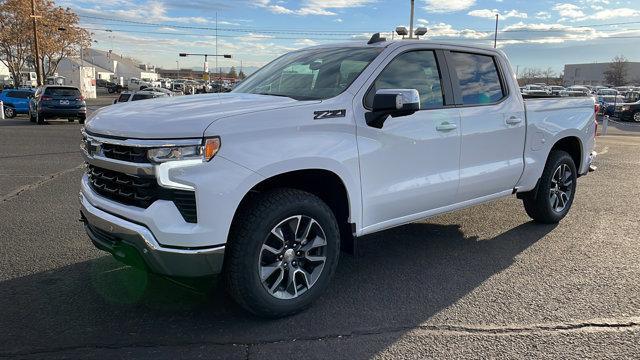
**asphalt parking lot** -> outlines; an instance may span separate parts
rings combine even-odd
[[[0,358],[52,359],[67,358],[150,358],[159,359],[200,358],[347,359],[375,357],[389,359],[434,358],[529,358],[568,359],[639,358],[640,349],[640,137],[614,135],[598,138],[598,171],[580,179],[576,199],[568,216],[557,227],[530,223],[519,200],[511,198],[393,229],[362,239],[360,257],[343,256],[331,288],[312,308],[296,316],[273,321],[257,319],[246,314],[225,295],[218,280],[182,282],[156,277],[122,265],[92,246],[79,223],[77,197],[82,161],[79,153],[80,125],[54,121],[48,126],[31,125],[26,117],[0,121]]]

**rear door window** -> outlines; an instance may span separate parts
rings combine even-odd
[[[458,78],[462,99],[463,105],[482,105],[494,103],[499,101],[506,96],[506,92],[502,85],[496,62],[493,56],[458,52],[451,52],[450,57],[453,61],[453,67]]]
[[[128,94],[121,94],[118,99],[117,101],[120,102],[127,102],[130,95]]]

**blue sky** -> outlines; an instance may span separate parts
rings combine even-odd
[[[366,39],[374,32],[388,32],[400,25],[409,26],[409,0],[116,0],[58,0],[57,4],[71,7],[81,15],[81,25],[94,33],[95,48],[115,51],[158,66],[175,68],[178,59],[182,68],[201,66],[201,60],[194,58],[178,58],[178,52],[215,53],[216,13],[218,30],[218,53],[231,53],[234,59],[219,60],[219,66],[239,65],[241,59],[244,66],[260,66],[284,52],[315,44]],[[640,61],[640,0],[543,0],[539,1],[501,0],[416,0],[415,24],[430,29],[427,38],[472,44],[492,45],[495,14],[500,13],[499,44],[521,70],[527,67],[551,68],[560,72],[564,63],[604,62],[621,53],[632,61]]]

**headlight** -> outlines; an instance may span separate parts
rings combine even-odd
[[[630,107],[628,106],[623,106],[619,109],[622,111],[626,111],[630,110]]]
[[[217,137],[204,139],[202,145],[177,146],[156,148],[147,150],[147,158],[154,163],[162,163],[171,161],[188,160],[196,160],[201,159],[203,162],[210,161],[215,155],[219,151],[221,142],[219,137]]]

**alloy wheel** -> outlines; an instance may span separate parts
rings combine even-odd
[[[636,122],[640,122],[640,111],[636,111],[638,112],[635,112],[633,116],[633,120]]]
[[[561,213],[567,206],[572,195],[573,183],[573,175],[570,167],[566,164],[560,164],[553,174],[551,181],[551,187],[549,196],[552,209],[556,212]]]
[[[14,109],[10,107],[5,107],[4,109],[5,117],[8,118],[12,118],[14,115]]]
[[[316,220],[306,215],[295,215],[285,219],[276,225],[266,237],[260,251],[258,266],[258,272],[263,286],[269,294],[278,299],[293,299],[300,296],[313,287],[322,273],[326,260],[327,243],[324,230]]]

